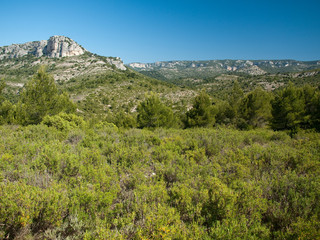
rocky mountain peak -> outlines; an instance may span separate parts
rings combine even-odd
[[[73,56],[82,55],[86,50],[81,46],[71,39],[67,37],[61,36],[51,36],[47,42],[47,44],[46,55],[50,57],[60,57]]]
[[[29,42],[22,44],[13,44],[9,46],[0,47],[0,59],[11,58],[17,58],[22,57],[29,54],[33,55],[37,57],[46,56],[51,58],[55,58],[81,55],[87,51],[84,48],[71,39],[67,37],[63,36],[53,36],[48,39],[50,40],[45,40]]]

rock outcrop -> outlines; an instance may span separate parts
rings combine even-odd
[[[53,36],[52,38],[51,36],[47,43],[46,55],[49,57],[62,57],[73,56],[82,55],[86,50],[71,39],[63,36]]]
[[[48,57],[47,60],[41,59],[35,60],[37,61],[32,60],[32,65],[36,65],[42,62],[42,64],[48,64],[56,61],[50,58],[74,57],[73,62],[77,62],[80,66],[81,64],[87,67],[90,65],[90,69],[95,73],[101,71],[106,68],[111,68],[106,65],[114,65],[118,69],[123,70],[127,69],[119,57],[103,57],[90,53],[84,48],[78,44],[73,40],[67,37],[63,36],[53,36],[46,40],[29,42],[22,44],[13,44],[9,46],[0,47],[0,60],[7,59],[21,58],[27,55],[32,55],[38,58],[43,57]],[[82,55],[87,52],[89,56],[86,56],[85,60],[76,57]],[[67,79],[77,74],[72,71],[67,71],[74,74],[72,76],[68,76],[62,75]],[[100,61],[102,57],[103,61]],[[58,76],[57,79],[61,79]],[[68,62],[67,60],[64,62]]]
[[[127,69],[125,65],[124,65],[122,60],[120,59],[122,58],[116,57],[114,58],[107,58],[107,60],[106,60],[109,64],[114,65],[115,65],[115,67],[121,70],[125,70]]]
[[[81,55],[87,51],[84,48],[71,39],[67,37],[61,36],[53,36],[46,40],[29,42],[22,44],[14,44],[9,46],[1,47],[0,50],[0,60],[7,58],[17,58],[22,57],[26,55],[33,55],[37,57],[46,56],[51,58],[55,58]]]

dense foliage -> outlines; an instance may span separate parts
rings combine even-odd
[[[192,108],[186,113],[186,121],[185,123],[186,127],[207,127],[205,126],[211,127],[214,125],[215,121],[215,108],[213,107],[209,97],[204,91],[201,91],[199,95],[195,97]]]
[[[203,129],[173,130],[157,129],[153,131],[133,129],[119,130],[112,124],[100,124],[90,128],[84,121],[73,116],[62,115],[58,118],[45,119],[43,124],[24,127],[14,126],[0,126],[0,238],[19,239],[108,239],[314,239],[320,238],[320,171],[320,137],[318,133],[298,133],[291,138],[285,133],[268,130],[240,131],[223,128],[219,129]]]
[[[147,127],[147,128],[164,127],[172,127],[174,123],[174,117],[172,109],[166,106],[160,101],[159,97],[152,93],[151,92],[150,96],[146,96],[145,100],[141,102],[137,108],[138,115],[137,116],[137,120],[138,126],[142,128]]]

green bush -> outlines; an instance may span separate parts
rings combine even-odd
[[[59,130],[62,131],[68,131],[74,128],[81,128],[85,127],[86,124],[83,118],[75,115],[74,114],[60,113],[60,114],[52,116],[50,116],[48,115],[43,118],[42,124],[43,124],[49,127],[54,127]]]

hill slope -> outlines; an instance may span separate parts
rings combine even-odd
[[[235,81],[239,82],[241,87],[246,91],[252,90],[258,86],[260,86],[266,90],[271,91],[286,85],[290,81],[298,85],[302,85],[308,83],[312,85],[319,85],[320,79],[320,61],[314,61],[306,62],[291,60],[257,60],[253,61],[237,60],[213,60],[211,61],[177,61],[150,63],[132,63],[127,66],[145,75],[180,86],[192,88],[197,90],[204,89],[212,95],[219,97],[230,91]]]
[[[103,115],[121,110],[128,112],[134,112],[139,101],[143,99],[146,92],[152,91],[159,94],[161,98],[169,104],[172,104],[177,107],[182,107],[195,95],[194,91],[183,89],[145,76],[127,68],[119,57],[105,57],[90,53],[74,41],[69,38],[61,36],[53,36],[48,41],[44,40],[22,44],[15,44],[0,48],[0,78],[4,78],[7,86],[6,92],[8,97],[14,102],[17,94],[24,85],[33,75],[41,65],[46,65],[49,73],[53,75],[61,90],[70,93],[73,100],[77,102],[80,112],[84,114],[101,114]]]

